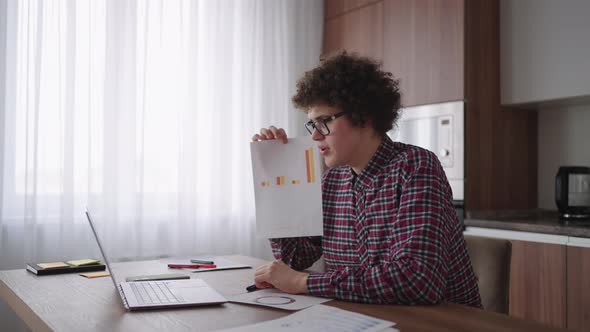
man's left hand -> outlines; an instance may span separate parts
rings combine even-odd
[[[282,261],[278,260],[264,265],[256,269],[255,276],[255,281],[257,288],[268,288],[271,286],[290,294],[298,294],[307,293],[307,281],[308,273],[296,271],[291,268]]]

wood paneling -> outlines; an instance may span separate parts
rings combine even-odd
[[[325,0],[324,5],[324,19],[328,20],[337,16],[342,15],[351,11],[362,7],[370,4],[382,1],[383,0]]]
[[[564,245],[517,241],[512,241],[511,277],[510,286],[510,315],[545,323],[557,327],[566,328],[566,249]]]
[[[466,66],[465,71],[466,126],[465,151],[466,180],[465,197],[465,206],[468,211],[482,210],[527,209],[536,208],[537,180],[537,113],[532,111],[510,109],[500,106],[499,47],[499,2],[495,1],[465,1],[466,18],[465,49]]]
[[[573,247],[569,246],[567,249],[567,328],[576,331],[590,331],[590,248]]]
[[[383,5],[381,1],[347,13],[325,22],[324,31],[323,55],[330,54],[344,50],[379,59],[382,59],[383,53]]]
[[[390,71],[397,77],[401,79],[402,100],[403,106],[410,106],[456,100],[462,100],[464,96],[464,70],[464,7],[463,0],[447,0],[443,1],[431,0],[426,1],[400,0],[386,1],[384,3],[384,56],[383,61],[384,69]]]

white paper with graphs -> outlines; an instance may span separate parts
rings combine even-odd
[[[322,161],[317,149],[310,136],[290,138],[286,144],[279,140],[260,141],[251,143],[251,151],[256,207],[256,220],[257,236],[271,238],[278,238],[322,235],[323,231],[322,198],[321,193],[321,169]]]

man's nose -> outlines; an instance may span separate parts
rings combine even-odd
[[[325,136],[320,133],[317,129],[318,128],[314,128],[313,133],[312,131],[312,136],[311,136],[313,140],[318,141],[324,139]]]

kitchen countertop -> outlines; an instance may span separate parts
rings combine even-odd
[[[572,222],[562,221],[561,222],[557,211],[543,210],[528,210],[524,211],[488,211],[466,212],[466,217],[464,221],[465,226],[510,230],[536,233],[540,233],[578,237],[590,238],[590,220]]]

